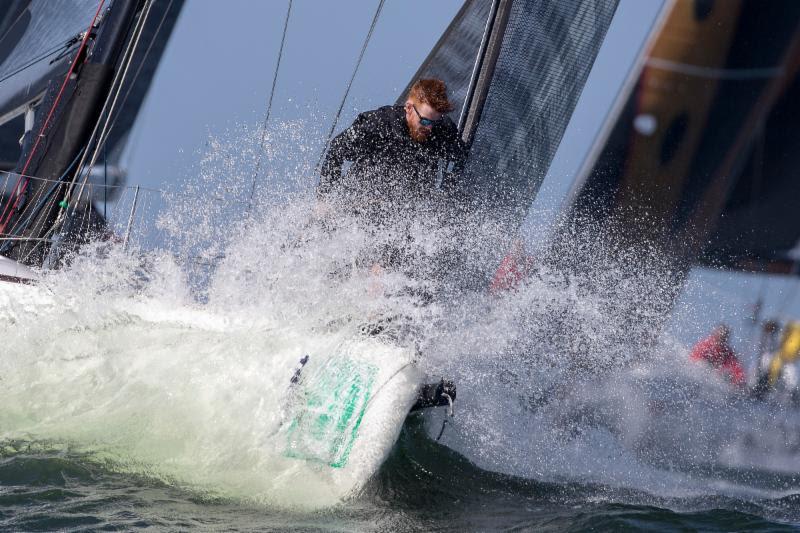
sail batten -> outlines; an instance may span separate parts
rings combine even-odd
[[[0,116],[0,126],[1,126],[14,119],[26,113],[29,108],[39,104],[45,93],[43,90],[41,93],[33,95],[28,101],[24,102],[16,108],[10,109]]]

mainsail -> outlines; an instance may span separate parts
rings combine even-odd
[[[468,202],[488,209],[507,223],[512,231],[521,223],[546,174],[617,7],[618,0],[566,0],[555,2],[532,0],[497,0],[490,2],[472,0],[467,2],[416,75],[442,78],[447,82],[454,99],[464,110],[462,135],[470,144],[470,154],[462,182],[464,195]]]
[[[97,0],[51,0],[34,2],[30,0],[10,0],[4,4],[0,13],[0,81],[0,107],[4,114],[42,95],[50,78],[65,72],[69,64],[66,52],[78,44],[80,35],[87,27],[87,12],[90,16],[97,5]]]

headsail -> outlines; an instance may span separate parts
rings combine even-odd
[[[487,95],[474,136],[468,168],[468,183],[480,197],[486,198],[490,206],[509,213],[511,224],[519,224],[524,217],[545,176],[562,137],[617,7],[617,0],[574,0],[557,2],[514,1],[511,5],[500,51],[489,84]]]
[[[481,45],[491,27],[496,11],[497,0],[490,1],[480,0],[467,0],[451,22],[426,59],[417,71],[406,88],[400,96],[397,103],[403,104],[414,81],[425,78],[440,78],[447,84],[450,100],[454,105],[454,109],[461,113],[464,107],[471,81],[477,75],[476,68],[480,66]]]

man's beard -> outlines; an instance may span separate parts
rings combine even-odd
[[[417,127],[419,128],[410,128],[409,131],[411,136],[414,141],[421,143],[427,141],[430,136],[430,131]]]

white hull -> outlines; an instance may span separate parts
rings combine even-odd
[[[5,375],[15,386],[0,392],[0,420],[6,420],[0,438],[23,438],[68,444],[134,473],[140,470],[223,495],[250,498],[283,506],[316,508],[334,505],[357,492],[376,473],[393,448],[406,417],[417,396],[423,377],[414,362],[415,351],[365,336],[347,337],[335,334],[276,327],[256,317],[224,315],[206,309],[140,298],[71,298],[35,284],[0,282],[0,323],[11,336],[12,358],[6,361]],[[334,412],[324,413],[306,401],[327,369],[334,367],[343,360],[365,378],[349,420],[341,423],[346,431],[309,432],[321,413],[341,422],[346,404],[331,406]],[[298,384],[289,385],[298,360],[304,354],[311,355]],[[30,329],[22,325],[42,316],[43,324]],[[291,421],[299,417],[307,426],[291,428]],[[317,389],[325,400],[328,389]],[[30,331],[42,336],[33,339]]]

